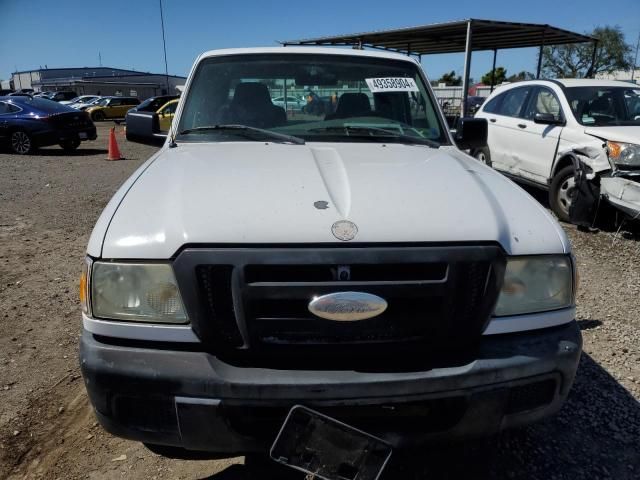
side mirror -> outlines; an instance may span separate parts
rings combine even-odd
[[[159,123],[159,115],[151,112],[128,112],[126,116],[126,125],[127,123],[126,136],[127,140],[138,143],[160,146],[165,142],[167,135],[160,132]]]
[[[487,120],[483,118],[478,118],[467,117],[458,119],[457,128],[454,137],[456,143],[459,149],[466,150],[485,147],[487,146],[488,126]]]
[[[561,119],[557,118],[557,117],[550,113],[536,113],[534,117],[534,123],[540,124],[551,125],[564,125],[565,121]]]

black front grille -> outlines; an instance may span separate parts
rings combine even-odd
[[[307,368],[314,362],[326,368],[332,362],[341,367],[364,368],[402,363],[416,365],[417,358],[429,363],[469,350],[478,340],[489,318],[502,282],[504,267],[504,257],[500,248],[492,245],[478,246],[333,248],[187,249],[177,257],[175,267],[193,328],[207,346],[221,357],[258,365],[279,364],[287,368]],[[316,317],[308,309],[309,302],[317,296],[341,291],[367,292],[384,298],[388,304],[386,311],[377,317],[355,322],[335,322]]]

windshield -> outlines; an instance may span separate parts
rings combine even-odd
[[[203,60],[195,73],[177,129],[177,141],[236,141],[247,136],[247,130],[212,128],[227,125],[252,127],[311,141],[375,141],[411,143],[448,143],[447,137],[416,64],[406,61],[339,55],[299,54],[257,54],[250,55],[215,57]]]
[[[95,103],[95,105],[100,106],[105,106],[109,103],[110,99],[111,98],[103,98],[101,99]]]
[[[574,115],[578,122],[586,126],[640,126],[640,88],[626,87],[572,87],[566,89],[566,95]]]

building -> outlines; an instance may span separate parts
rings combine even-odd
[[[601,73],[596,75],[597,79],[611,80],[628,81],[632,81],[635,83],[640,83],[640,68],[636,68],[635,71],[629,70],[621,70],[615,71],[611,73]]]
[[[49,91],[72,90],[79,95],[88,94],[126,96],[132,96],[143,99],[151,96],[176,92],[176,87],[183,85],[186,81],[186,77],[151,73],[105,67],[83,67],[79,68],[48,68],[12,73],[11,88],[18,90],[30,88],[36,91]]]

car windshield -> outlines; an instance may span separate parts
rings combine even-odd
[[[408,61],[344,55],[294,54],[256,54],[248,55],[214,57],[203,60],[195,73],[177,129],[176,141],[236,141],[247,138],[247,131],[236,128],[219,128],[226,126],[242,126],[285,135],[308,141],[379,141],[438,145],[449,142],[431,96],[416,65]],[[289,99],[301,98],[302,107],[297,103],[291,104]],[[258,140],[264,139],[257,135],[251,138]]]
[[[103,98],[96,102],[95,104],[99,106],[104,106],[108,104],[110,99],[108,98]]]
[[[640,126],[640,88],[628,87],[604,87],[571,87],[566,89],[566,95],[574,115],[578,122],[586,126]]]

